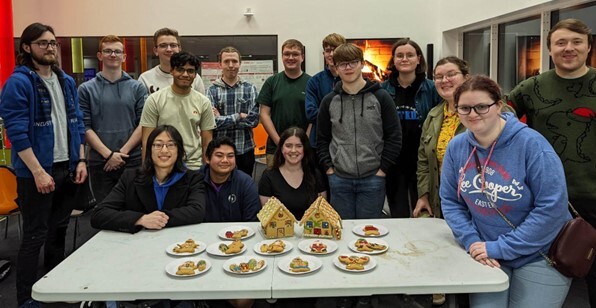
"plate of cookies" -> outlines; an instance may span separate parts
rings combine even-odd
[[[298,248],[302,251],[309,254],[317,255],[321,255],[330,254],[337,250],[338,246],[334,241],[322,239],[307,239],[302,241],[298,244]]]
[[[357,235],[364,237],[378,237],[383,236],[389,233],[389,230],[384,226],[377,224],[361,224],[363,225],[358,225],[353,228],[351,231]]]
[[[196,276],[202,274],[206,272],[211,268],[211,264],[208,260],[204,259],[192,258],[185,258],[183,259],[177,259],[167,264],[165,269],[168,274],[175,277],[189,277]]]
[[[286,273],[294,275],[307,274],[315,271],[322,267],[322,261],[315,257],[311,256],[305,256],[301,255],[299,256],[289,256],[282,259],[278,262],[278,268],[282,271]]]
[[[210,254],[216,256],[221,256],[225,257],[237,255],[243,253],[246,249],[246,245],[239,240],[233,241],[227,241],[217,242],[212,244],[207,247],[206,251]]]
[[[257,273],[263,270],[267,265],[267,263],[265,259],[254,256],[240,256],[238,257],[232,258],[223,263],[223,267],[224,271],[234,274],[244,275]]]
[[[253,229],[247,226],[239,225],[233,225],[222,229],[218,232],[218,236],[222,239],[227,240],[246,239],[251,237],[256,233]]]
[[[192,239],[188,239],[184,242],[178,242],[168,246],[166,249],[166,253],[173,256],[189,256],[199,254],[204,251],[207,247],[205,243],[199,241],[195,241]]]
[[[337,257],[333,259],[333,264],[338,268],[345,271],[350,272],[364,272],[369,271],[375,268],[377,264],[376,260],[368,255],[360,254],[342,254]]]
[[[255,245],[253,249],[257,254],[264,255],[268,255],[270,256],[283,254],[292,250],[293,246],[292,243],[278,239],[276,240],[265,240],[260,242]]]
[[[381,254],[387,251],[389,247],[388,243],[380,239],[371,239],[359,238],[351,242],[347,245],[351,250],[358,253],[371,254]]]

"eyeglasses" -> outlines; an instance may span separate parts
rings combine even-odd
[[[341,70],[345,70],[349,67],[350,68],[356,68],[359,64],[362,61],[358,60],[354,60],[352,61],[339,63],[339,64],[335,66]]]
[[[39,48],[43,49],[47,49],[50,45],[53,48],[57,48],[57,46],[61,45],[56,41],[54,40],[50,41],[44,40],[40,40],[42,41],[32,42],[31,43],[31,44],[35,44],[39,46]]]
[[[117,56],[121,56],[124,52],[121,50],[115,49],[117,50],[108,49],[104,49],[101,51],[103,55],[109,56],[113,54]]]
[[[296,58],[300,57],[302,54],[303,53],[295,52],[285,52],[281,55],[283,55],[283,57],[288,58],[292,58],[290,57]]]
[[[412,59],[417,57],[417,55],[412,53],[405,54],[399,53],[395,55],[396,60],[397,59]]]
[[[459,114],[464,115],[468,115],[471,113],[472,109],[478,114],[485,114],[489,112],[490,107],[498,103],[496,102],[495,102],[491,104],[480,104],[473,106],[456,106],[456,109]]]
[[[192,75],[196,74],[196,69],[192,68],[184,69],[186,68],[180,67],[175,67],[174,70],[179,73],[182,74],[184,74],[185,71],[188,75]]]
[[[157,47],[161,49],[167,49],[169,46],[171,49],[175,49],[180,47],[180,44],[176,43],[162,43],[157,46]]]
[[[434,81],[439,82],[443,80],[443,78],[446,78],[450,80],[452,79],[459,74],[464,74],[461,72],[455,71],[452,71],[448,72],[444,75],[436,75],[433,77]]]
[[[152,144],[152,148],[155,150],[162,150],[164,146],[168,149],[166,150],[172,150],[177,149],[177,147],[175,143],[171,142],[167,143],[154,143]]]

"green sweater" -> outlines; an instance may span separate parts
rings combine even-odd
[[[596,201],[596,70],[590,67],[589,72],[580,78],[572,79],[565,79],[560,77],[552,70],[526,80],[520,83],[508,96],[508,100],[517,111],[518,116],[526,115],[528,125],[546,137],[560,157],[564,166],[570,200],[592,201],[591,216],[596,212],[593,201]]]

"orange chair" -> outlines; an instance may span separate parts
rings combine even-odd
[[[16,176],[13,169],[7,166],[0,166],[0,217],[6,218],[5,237],[7,237],[8,227],[8,219],[13,216],[18,216],[18,225],[19,239],[21,235],[21,223],[20,212],[18,206],[16,202],[17,198],[17,185]]]
[[[261,123],[259,123],[258,126],[253,129],[253,139],[255,144],[254,153],[255,157],[261,156],[266,154],[266,147],[268,136],[267,132],[266,131]]]
[[[261,122],[258,126],[253,129],[253,138],[255,145],[254,152],[255,158],[255,162],[252,175],[253,179],[257,179],[256,174],[257,176],[257,168],[258,164],[266,164],[266,160],[265,158],[268,135]]]

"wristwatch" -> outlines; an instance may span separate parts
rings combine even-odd
[[[81,162],[87,164],[88,162],[88,160],[84,158],[80,158],[78,162],[81,163]]]

